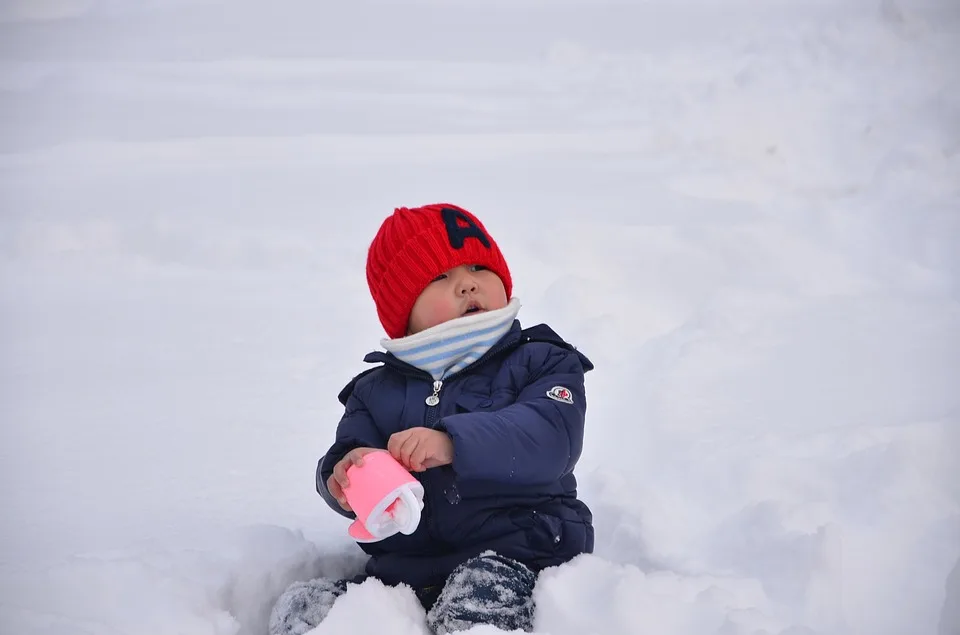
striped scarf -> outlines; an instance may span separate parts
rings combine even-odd
[[[406,337],[381,340],[381,345],[390,353],[399,359],[429,373],[434,380],[441,380],[465,368],[480,358],[508,332],[520,309],[519,299],[514,298],[502,309],[467,316],[451,320]]]

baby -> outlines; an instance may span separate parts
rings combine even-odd
[[[348,467],[361,464],[369,452],[388,452],[420,481],[425,491],[421,521],[413,535],[396,534],[381,541],[359,544],[370,557],[365,574],[351,580],[318,579],[293,584],[279,599],[271,617],[270,635],[298,635],[318,625],[348,583],[374,577],[389,585],[409,584],[427,611],[427,624],[439,635],[486,623],[505,630],[533,630],[533,591],[539,571],[593,551],[594,535],[591,510],[579,499],[573,471],[582,450],[585,410],[584,373],[594,368],[589,360],[544,324],[523,330],[516,318],[521,304],[512,295],[512,277],[499,247],[475,215],[453,204],[438,204],[417,208],[400,208],[384,221],[369,249],[366,269],[368,285],[388,338],[381,341],[384,351],[367,354],[365,361],[379,365],[355,377],[338,396],[346,408],[332,446],[318,463],[317,490],[337,513],[354,518],[344,493]]]

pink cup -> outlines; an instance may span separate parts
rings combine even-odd
[[[362,466],[351,465],[346,472],[350,485],[343,490],[349,504],[358,517],[348,528],[348,532],[357,542],[377,542],[398,532],[409,535],[415,532],[420,520],[424,492],[422,484],[387,452],[377,451],[364,454]]]

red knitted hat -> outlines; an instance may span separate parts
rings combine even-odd
[[[497,274],[503,283],[507,298],[511,298],[512,282],[508,267],[499,248],[479,220],[468,211],[452,204],[434,204],[416,208],[398,208],[384,221],[369,248],[366,267],[367,280],[381,322],[390,338],[402,337],[406,334],[410,313],[421,292],[439,275],[461,265],[480,264]]]

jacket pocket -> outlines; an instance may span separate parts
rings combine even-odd
[[[456,407],[457,413],[464,413],[484,411],[491,409],[493,405],[493,400],[489,397],[484,395],[467,393],[469,394],[461,394],[456,401]]]
[[[559,548],[563,541],[563,521],[559,518],[533,510],[514,510],[509,513],[510,521],[524,532],[529,546],[532,550],[546,554],[552,554]]]

